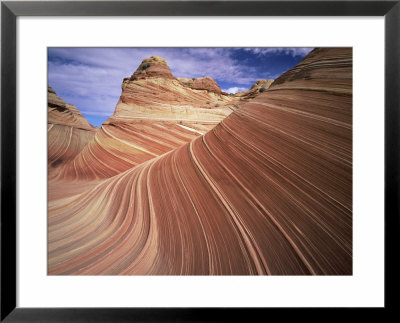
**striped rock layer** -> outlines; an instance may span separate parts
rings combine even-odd
[[[125,78],[122,85],[122,93],[113,114],[102,126],[92,141],[72,160],[65,165],[58,175],[57,180],[97,180],[111,177],[151,159],[166,153],[188,142],[210,130],[236,109],[237,98],[207,89],[198,89],[187,86],[177,79],[173,77],[165,60],[156,55],[144,60],[138,68],[130,78]],[[210,78],[210,84],[217,84]]]
[[[48,154],[49,172],[53,171],[55,167],[59,166],[71,160],[78,155],[78,154],[89,141],[93,139],[96,131],[96,128],[90,125],[75,106],[64,102],[61,98],[57,96],[57,95],[49,85],[48,90]]]
[[[283,75],[277,86],[241,106],[210,131],[166,154],[154,158],[98,183],[94,186],[74,196],[49,200],[48,269],[50,275],[352,275],[352,99],[351,88],[352,68],[352,49],[319,49],[314,51],[294,69]]]

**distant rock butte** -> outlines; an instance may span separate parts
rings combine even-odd
[[[122,86],[122,93],[119,101],[112,116],[105,124],[119,120],[126,122],[135,119],[148,119],[162,121],[182,121],[191,122],[196,128],[196,124],[202,124],[207,125],[208,130],[212,128],[212,124],[216,124],[233,111],[238,100],[227,95],[206,90],[199,90],[183,85],[180,80],[160,77],[135,80],[125,80]]]
[[[96,131],[96,128],[89,124],[76,107],[63,101],[49,85],[48,87],[48,155],[49,171],[52,171],[53,167],[59,166],[73,159],[94,136]]]
[[[158,56],[153,56],[147,59],[144,59],[138,68],[130,78],[125,78],[122,84],[122,93],[113,115],[105,124],[114,123],[118,120],[131,121],[137,118],[161,121],[179,121],[192,123],[195,129],[200,127],[203,131],[210,129],[233,111],[238,100],[228,95],[222,93],[220,88],[216,82],[210,77],[199,78],[195,79],[175,78],[172,74],[165,60]]]
[[[206,90],[210,92],[214,92],[220,94],[221,90],[219,86],[211,77],[207,76],[206,77],[198,78],[178,78],[179,81],[184,85],[197,90]]]
[[[234,96],[243,100],[247,100],[255,98],[258,94],[262,93],[268,89],[274,81],[275,80],[270,79],[266,80],[267,79],[261,79],[254,83],[251,88],[247,91],[245,91],[237,92]]]
[[[70,104],[66,103],[60,98],[50,86],[48,86],[48,123],[68,126],[91,131],[95,130],[96,128],[89,124],[85,117],[83,117],[79,110],[74,106]]]
[[[153,56],[148,59],[144,59],[132,76],[123,80],[122,86],[122,92],[113,114],[102,126],[96,134],[95,138],[70,162],[66,164],[58,176],[58,180],[64,179],[68,180],[75,179],[96,180],[110,177],[165,153],[182,145],[209,131],[237,108],[238,99],[222,93],[217,83],[209,77],[201,78],[191,82],[189,87],[173,76],[165,60],[158,56]]]

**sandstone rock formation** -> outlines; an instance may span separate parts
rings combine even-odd
[[[197,90],[207,90],[207,91],[216,93],[220,94],[221,90],[219,86],[211,77],[207,76],[205,77],[188,79],[190,78],[178,78],[179,81],[184,85]]]
[[[263,80],[259,80],[253,84],[251,88],[247,91],[245,91],[237,92],[234,96],[242,99],[243,100],[247,100],[255,98],[255,97],[261,93],[265,92],[271,85],[271,84],[275,81],[271,79],[265,80],[267,79],[261,79]]]
[[[78,179],[95,180],[113,176],[145,161],[163,154],[188,142],[210,130],[236,109],[237,99],[231,96],[222,94],[217,83],[210,78],[205,78],[198,82],[193,87],[187,86],[173,76],[165,60],[156,55],[144,60],[130,78],[124,78],[122,85],[122,93],[113,114],[102,126],[92,141],[70,162],[59,172],[58,179]]]
[[[48,87],[48,156],[49,170],[50,172],[53,168],[73,159],[94,136],[96,131],[96,128],[89,124],[76,107],[63,101],[54,91],[49,85]]]
[[[150,58],[144,59],[132,76],[128,79],[132,81],[154,77],[168,79],[175,79],[171,72],[168,66],[166,61],[161,57],[157,56],[151,56]]]
[[[316,91],[336,93],[344,95],[352,95],[352,75],[351,70],[352,66],[349,66],[349,49],[345,48],[333,48],[329,50],[334,59],[326,58],[326,49],[320,48],[314,50],[294,68],[283,74],[279,78],[274,81],[269,90],[279,90],[284,89],[297,90]]]
[[[165,154],[146,161],[98,183],[93,187],[73,196],[49,201],[48,266],[50,275],[279,275],[352,275],[352,50],[347,48],[333,49],[316,49],[293,69],[285,74],[267,91],[241,106],[209,132]],[[133,91],[135,84],[127,84]]]

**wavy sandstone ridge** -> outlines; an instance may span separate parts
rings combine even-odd
[[[351,91],[352,49],[320,49],[314,51],[297,67],[280,78],[279,88],[263,93],[251,102],[246,103],[206,134],[162,156],[157,157],[101,182],[95,187],[69,198],[49,201],[48,268],[50,275],[145,275],[149,274],[162,275],[348,275],[352,274],[352,98]],[[305,69],[310,77],[302,75]]]
[[[67,163],[58,176],[57,180],[67,180],[78,179],[95,180],[111,177],[180,146],[209,131],[235,109],[238,100],[228,95],[222,94],[217,84],[210,78],[204,78],[198,83],[198,88],[187,86],[173,76],[165,60],[156,55],[144,60],[130,78],[124,79],[122,86],[122,94],[113,114],[102,126],[94,138],[73,161]]]
[[[51,172],[53,168],[73,159],[94,136],[96,131],[96,128],[90,125],[75,106],[64,102],[61,98],[60,99],[50,86],[48,88],[48,162],[50,167],[49,169]]]

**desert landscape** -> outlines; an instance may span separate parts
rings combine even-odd
[[[122,79],[121,94],[112,115],[98,127],[92,126],[77,107],[64,101],[49,84],[48,89],[48,275],[352,275],[352,48],[315,48],[296,65],[276,78],[255,80],[250,89],[228,94],[210,77],[175,77],[164,58],[154,55],[144,59],[130,77]]]

